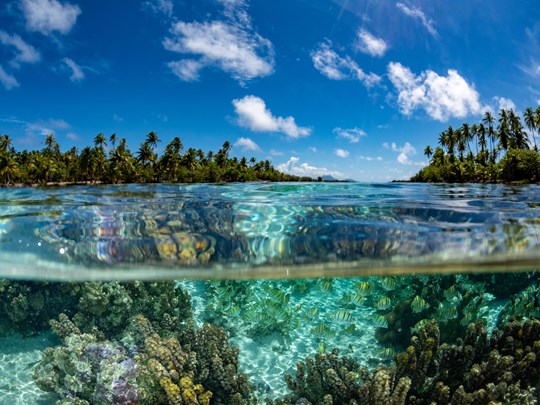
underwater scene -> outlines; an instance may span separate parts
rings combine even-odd
[[[539,186],[327,183],[253,183],[209,185],[122,185],[0,189],[0,403],[5,404],[392,404],[537,404],[540,397],[540,195]]]

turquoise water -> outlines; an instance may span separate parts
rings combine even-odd
[[[320,183],[256,183],[219,185],[134,185],[0,189],[0,404],[233,404],[240,403],[309,404],[443,404],[534,403],[538,402],[540,357],[540,186]]]

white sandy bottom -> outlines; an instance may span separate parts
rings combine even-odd
[[[0,338],[0,404],[13,405],[53,405],[58,398],[39,389],[33,381],[33,369],[36,364],[41,358],[41,351],[47,347],[52,346],[55,342],[50,333],[45,333],[30,337],[12,336]]]

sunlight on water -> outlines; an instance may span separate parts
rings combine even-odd
[[[405,272],[470,271],[471,267],[496,269],[534,266],[540,255],[540,188],[536,186],[516,187],[497,185],[450,186],[417,184],[293,184],[253,183],[220,185],[134,185],[33,189],[3,189],[0,194],[0,234],[2,263],[0,272],[7,276],[55,279],[130,279],[193,277],[203,278],[308,276],[368,274],[372,272]]]

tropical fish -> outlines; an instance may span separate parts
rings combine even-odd
[[[228,316],[237,316],[240,312],[240,307],[237,305],[233,305],[233,306],[229,308],[226,312]]]
[[[384,315],[377,314],[373,316],[373,320],[377,327],[388,328],[388,323]]]
[[[390,348],[384,348],[379,351],[379,355],[384,358],[388,359],[392,359],[395,355],[395,353],[394,349]]]
[[[318,336],[328,336],[333,335],[333,333],[332,329],[328,327],[328,326],[321,322],[316,327],[312,329],[312,332]]]
[[[314,317],[318,314],[318,310],[316,307],[312,307],[304,311],[303,315],[304,317],[305,318],[310,320],[316,318]]]
[[[351,302],[357,305],[362,305],[366,300],[367,299],[363,296],[357,293],[355,293],[351,295]]]
[[[331,279],[322,279],[324,280],[320,280],[318,284],[319,288],[324,292],[328,292],[332,291],[333,287],[333,284]]]
[[[319,345],[319,352],[320,354],[324,354],[326,351],[326,346],[324,342],[321,342]]]
[[[418,321],[414,326],[410,328],[411,333],[415,333],[419,331],[420,328],[429,322],[429,320],[427,319],[423,319],[419,321]]]
[[[419,313],[423,311],[429,307],[429,305],[424,299],[417,295],[413,298],[413,299],[411,303],[411,307],[414,313]]]
[[[372,291],[373,289],[373,285],[368,281],[363,281],[365,282],[360,282],[355,284],[355,288],[358,293],[363,296],[369,295]]]
[[[458,315],[456,306],[452,304],[440,304],[440,305],[437,311],[437,315],[439,319],[440,320],[444,321],[445,320],[455,319]]]
[[[375,301],[374,305],[377,310],[385,310],[389,309],[392,305],[390,298],[386,297],[387,296],[382,296],[375,300]]]
[[[388,291],[392,291],[396,289],[397,287],[397,278],[395,277],[383,277],[381,280],[381,285],[383,288],[384,289]]]
[[[281,289],[273,287],[266,287],[266,285],[264,289],[270,298],[271,298],[276,301],[283,303],[289,302],[290,298],[290,295],[282,291]]]
[[[336,311],[333,316],[333,318],[339,322],[348,322],[352,321],[352,314],[349,312],[345,310],[341,309],[341,310]]]
[[[356,325],[354,323],[349,325],[342,330],[342,333],[346,335],[351,335],[355,333],[356,329]]]

